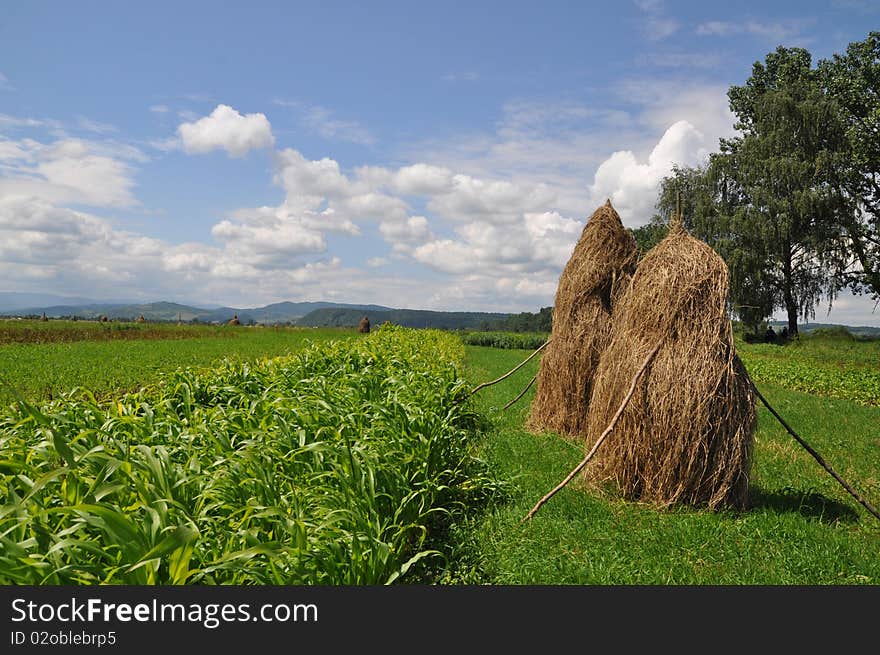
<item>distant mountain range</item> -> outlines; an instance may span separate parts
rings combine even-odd
[[[363,311],[358,309],[342,308],[320,308],[297,320],[297,325],[313,327],[340,327],[357,326],[361,318],[366,314],[372,326],[377,326],[387,321],[405,327],[447,329],[478,329],[485,322],[507,318],[511,314],[476,312],[450,312],[404,309],[391,309]]]
[[[99,302],[92,299],[43,294],[0,292],[0,316],[39,316],[44,313],[51,318],[76,316],[85,319],[97,319],[103,315],[116,320],[134,320],[141,316],[150,321],[174,321],[212,323],[225,323],[236,315],[242,324],[289,324],[313,327],[355,327],[365,314],[374,327],[387,321],[407,327],[453,329],[479,329],[487,322],[503,320],[514,315],[507,313],[468,312],[450,312],[393,308],[372,304],[354,304],[327,302],[282,302],[254,308],[208,307],[168,302],[138,303],[129,301],[113,302]],[[880,336],[880,327],[844,325],[854,335]],[[807,323],[799,325],[800,332],[807,333],[820,328],[842,327],[838,324]],[[774,327],[779,328],[784,325],[784,321],[771,321]]]
[[[16,315],[21,316],[46,314],[50,318],[70,317],[75,316],[85,319],[95,319],[105,315],[110,319],[121,320],[125,319],[134,320],[141,316],[150,321],[173,321],[213,323],[224,323],[236,316],[242,324],[253,323],[275,324],[280,323],[292,323],[316,310],[333,308],[349,310],[359,313],[391,310],[390,308],[371,304],[362,305],[326,302],[282,302],[254,308],[243,308],[227,307],[207,308],[168,302],[138,303],[100,303],[88,302],[78,303],[17,307],[0,304],[0,315]]]
[[[115,303],[97,302],[87,299],[65,299],[70,301],[83,300],[61,304],[37,305],[24,304],[25,300],[38,298],[56,300],[58,296],[0,293],[0,315],[15,316],[39,316],[45,313],[49,318],[76,317],[84,319],[95,319],[105,316],[112,320],[135,320],[142,315],[147,321],[225,323],[236,316],[242,324],[292,324],[311,327],[354,327],[366,314],[374,327],[387,321],[407,327],[428,327],[446,329],[477,329],[484,321],[507,318],[510,314],[477,312],[442,312],[422,310],[397,309],[371,304],[352,304],[328,302],[282,302],[254,308],[217,307],[207,308],[169,302],[139,303]]]

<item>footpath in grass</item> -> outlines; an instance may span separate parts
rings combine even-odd
[[[357,336],[353,330],[321,329],[224,327],[219,335],[194,337],[187,326],[170,326],[162,332],[171,335],[180,329],[191,338],[135,339],[56,341],[32,343],[8,343],[0,346],[0,404],[6,404],[20,397],[34,402],[49,399],[74,387],[84,387],[101,396],[134,390],[157,381],[163,373],[181,368],[213,366],[223,360],[246,361],[289,354],[301,348],[305,343]],[[75,325],[85,322],[71,322]]]
[[[551,499],[529,523],[519,524],[530,508],[583,458],[584,448],[553,434],[532,435],[522,428],[534,393],[533,389],[506,413],[500,409],[522,389],[538,368],[535,360],[503,382],[478,393],[474,404],[493,424],[483,443],[483,455],[499,477],[512,480],[508,501],[459,529],[461,559],[448,577],[456,581],[502,584],[785,584],[880,584],[880,559],[876,555],[880,524],[844,490],[760,407],[752,485],[753,508],[745,512],[712,512],[683,508],[661,511],[583,488],[574,482]],[[763,384],[760,389],[783,416],[845,478],[876,506],[880,501],[880,410],[843,400],[820,398]],[[467,376],[473,384],[496,378],[524,359],[530,352],[479,347],[467,347]]]

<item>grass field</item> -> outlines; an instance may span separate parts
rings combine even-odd
[[[530,508],[583,458],[583,448],[554,434],[532,435],[522,429],[532,391],[505,413],[499,409],[518,393],[538,368],[534,361],[510,378],[479,393],[478,408],[487,414],[495,427],[484,443],[485,456],[500,478],[514,480],[511,501],[459,528],[460,568],[450,573],[450,580],[515,584],[880,584],[880,558],[876,557],[880,524],[853,499],[761,408],[751,489],[755,507],[748,512],[710,512],[683,508],[661,512],[571,485],[552,498],[528,524],[519,524]],[[848,401],[816,397],[768,385],[760,385],[766,397],[836,470],[876,505],[880,500],[880,410]],[[494,379],[523,359],[529,352],[468,347],[468,375],[473,382]]]
[[[266,328],[122,324],[110,323],[111,329],[98,322],[52,321],[45,324],[37,321],[3,322],[0,345],[0,405],[20,397],[33,401],[47,400],[72,387],[83,386],[100,396],[134,390],[153,383],[164,373],[178,368],[211,366],[225,359],[241,361],[284,355],[297,350],[307,341],[315,342],[357,336],[353,330],[296,328]]]
[[[558,493],[529,523],[519,523],[531,507],[583,458],[583,448],[554,434],[532,435],[522,427],[534,389],[504,413],[500,408],[519,392],[538,368],[537,358],[505,382],[482,390],[471,403],[481,417],[480,438],[452,459],[476,455],[473,492],[469,508],[456,501],[454,511],[444,504],[443,521],[423,523],[405,539],[426,538],[421,548],[432,552],[415,562],[398,581],[449,584],[808,584],[829,585],[880,584],[880,523],[867,513],[760,407],[752,485],[753,508],[745,512],[710,512],[686,508],[661,511],[573,485]],[[796,346],[743,345],[740,350],[760,389],[788,422],[876,507],[880,502],[880,409],[865,390],[878,373],[878,342],[806,339]],[[352,332],[313,330],[275,331],[236,328],[237,336],[198,336],[183,338],[67,342],[0,345],[0,367],[32,401],[73,386],[90,387],[100,395],[97,405],[84,398],[77,407],[93,422],[114,408],[119,390],[151,385],[178,368],[209,366],[235,372],[243,361],[256,362],[254,371],[264,371],[259,359],[305,349],[307,342],[357,336]],[[246,389],[197,411],[215,412],[235,398],[233,415],[213,417],[228,433],[259,440],[284,415],[264,409],[279,380],[265,384],[231,372],[232,380],[207,386],[219,389]],[[303,392],[314,386],[309,415],[317,422],[325,411],[338,424],[368,431],[370,423],[356,417],[364,411],[354,387],[329,382],[361,361],[345,356],[318,376],[297,373]],[[496,378],[527,357],[529,350],[466,346],[462,373],[470,385]],[[402,367],[385,382],[397,391],[372,408],[374,419],[401,421],[433,405],[438,390],[414,397],[400,381],[410,359],[401,356]],[[358,577],[337,570],[345,584],[381,579],[401,570],[403,560],[386,556],[384,565]],[[282,571],[251,567],[230,575],[253,581],[284,581]],[[260,547],[244,523],[232,553]],[[405,422],[412,434],[435,433],[422,418]],[[187,580],[211,581],[212,569],[206,564]],[[180,372],[169,378],[201,380],[216,374]],[[164,419],[168,434],[176,434],[181,420],[170,414]],[[849,374],[865,375],[868,385],[849,384]],[[259,487],[267,494],[279,480],[270,476]],[[390,539],[376,538],[370,548],[381,550]],[[0,517],[10,515],[9,503],[0,500]],[[191,457],[190,445],[175,451],[182,458]],[[240,363],[217,367],[226,355]],[[796,390],[812,379],[812,394]],[[8,489],[13,472],[0,470]],[[141,456],[139,465],[149,471],[149,461]],[[357,493],[376,494],[361,484]],[[823,387],[815,384],[818,375],[825,375]],[[422,359],[412,350],[412,366]],[[206,526],[219,527],[203,515]]]

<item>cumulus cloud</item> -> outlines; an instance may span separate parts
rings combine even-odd
[[[263,113],[255,113],[243,115],[228,105],[219,104],[210,115],[192,122],[182,123],[178,128],[178,133],[184,149],[187,153],[203,153],[218,149],[226,150],[232,157],[240,157],[252,150],[270,147],[274,144],[274,138],[269,121]]]
[[[126,159],[138,159],[142,156],[136,149],[101,145],[80,139],[64,138],[48,144],[31,139],[15,141],[0,139],[0,161],[5,162],[6,175],[0,179],[0,195],[29,195],[57,203],[75,203],[103,207],[128,207],[137,204],[132,192],[134,186],[133,169]]]
[[[708,155],[712,147],[703,134],[686,121],[678,121],[667,129],[644,163],[640,162],[632,151],[624,150],[615,152],[597,169],[591,191],[595,205],[600,204],[604,198],[610,198],[626,224],[633,227],[648,223],[653,214],[660,183],[664,177],[670,174],[674,164],[689,166],[700,164]]]

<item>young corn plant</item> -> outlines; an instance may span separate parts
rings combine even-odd
[[[80,389],[37,407],[22,400],[0,410],[0,584],[376,584],[404,581],[415,562],[442,554],[430,544],[437,526],[476,498],[491,496],[499,487],[473,453],[477,417],[465,400],[467,388],[459,373],[463,356],[461,341],[448,334],[383,326],[366,338],[314,344],[290,356],[247,364],[229,362],[210,370],[179,370],[154,387],[102,402]]]

